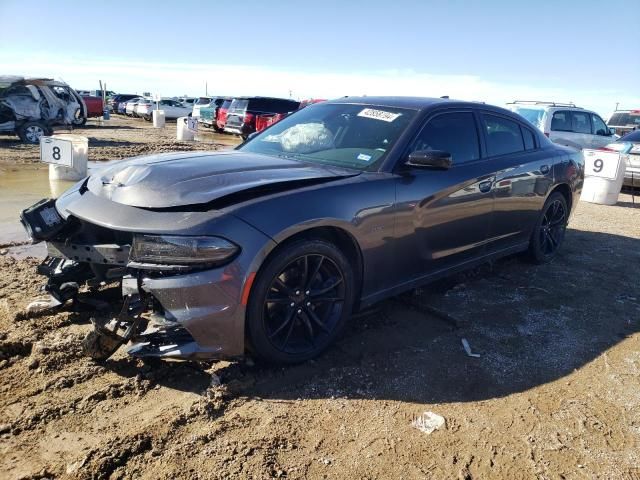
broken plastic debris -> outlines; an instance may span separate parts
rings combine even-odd
[[[469,357],[479,358],[481,354],[473,353],[472,352],[470,346],[466,338],[462,338],[461,341],[464,349],[466,353]]]
[[[419,417],[412,421],[411,425],[421,431],[427,434],[430,434],[439,429],[445,426],[445,418],[430,411],[426,411]]]
[[[61,303],[52,296],[37,299],[30,303],[26,308],[26,313],[35,313],[44,311],[61,305]]]

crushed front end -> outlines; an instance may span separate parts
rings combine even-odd
[[[199,359],[240,356],[244,353],[244,306],[241,300],[249,265],[248,258],[235,243],[215,235],[193,234],[195,227],[185,229],[187,234],[170,232],[183,222],[176,215],[192,220],[205,213],[162,213],[139,210],[139,223],[119,226],[114,217],[129,218],[132,207],[111,203],[109,207],[122,210],[120,216],[113,210],[97,208],[95,222],[81,217],[83,208],[73,209],[98,200],[80,184],[58,200],[43,200],[23,212],[20,219],[34,242],[46,241],[48,255],[37,270],[48,279],[43,289],[52,297],[52,304],[62,309],[72,305],[95,313],[91,320],[94,328],[87,336],[83,344],[85,352],[94,359],[106,359],[122,345],[131,342],[127,353],[136,356],[146,356]],[[121,300],[106,305],[99,293],[111,284],[121,288]],[[166,219],[168,234],[150,233],[160,218]],[[104,315],[114,307],[118,314]],[[104,226],[108,217],[114,227]],[[232,224],[228,229],[237,230]]]

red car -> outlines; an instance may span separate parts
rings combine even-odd
[[[286,113],[268,114],[258,115],[256,118],[256,132],[260,132],[269,126],[279,121],[287,116],[290,112]],[[300,102],[298,110],[310,105],[326,101],[325,99],[308,99]]]
[[[87,112],[86,117],[78,118],[76,122],[73,122],[77,125],[85,125],[87,118],[91,118],[100,117],[103,115],[103,104],[102,97],[92,96],[82,96],[82,98],[85,103]]]
[[[233,99],[229,98],[224,100],[223,104],[219,107],[216,113],[215,125],[217,131],[222,132],[225,126],[229,107]]]

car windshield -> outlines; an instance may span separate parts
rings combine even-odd
[[[621,127],[634,125],[635,126],[640,126],[640,112],[619,112],[613,114],[610,119],[608,123],[609,126],[619,126]]]
[[[336,166],[361,170],[373,170],[378,166],[416,114],[415,110],[374,105],[332,104],[318,104],[299,111],[285,118],[237,149],[238,150],[297,159],[305,162],[327,164]]]
[[[545,111],[543,108],[523,107],[515,107],[514,111],[527,120],[532,124],[542,130],[544,126],[544,117]]]

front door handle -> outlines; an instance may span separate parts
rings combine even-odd
[[[549,173],[550,169],[549,165],[542,165],[540,168],[540,172],[543,174],[545,174]]]
[[[479,183],[478,187],[480,191],[480,192],[485,193],[489,192],[491,190],[493,182],[490,180],[488,181],[484,181],[480,183]]]

